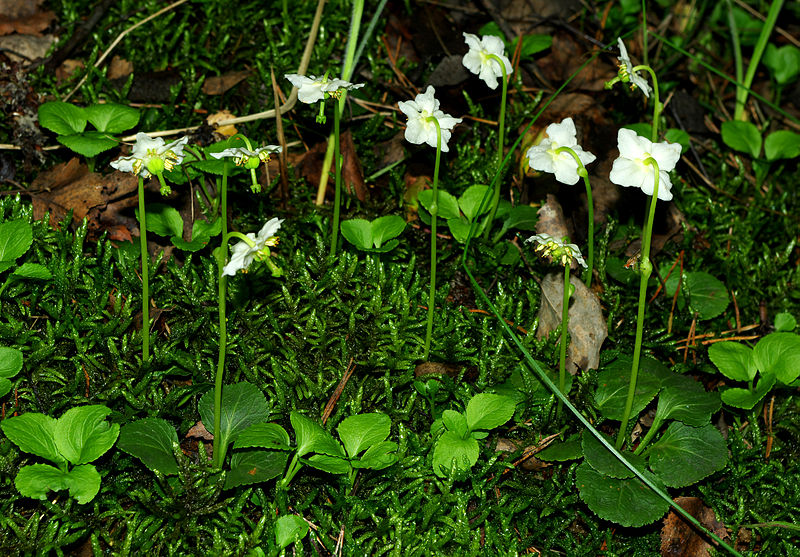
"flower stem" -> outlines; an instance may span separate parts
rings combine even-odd
[[[588,265],[584,277],[584,282],[587,287],[590,287],[593,273],[594,237],[594,220],[593,199],[591,186],[586,168],[575,151],[569,147],[564,147],[557,148],[555,153],[567,153],[571,155],[576,162],[578,166],[577,174],[582,177],[586,188],[588,217],[588,256],[587,261]]]
[[[640,263],[640,278],[639,297],[637,315],[637,324],[635,336],[635,344],[628,390],[624,412],[615,447],[620,450],[624,442],[633,403],[638,375],[643,333],[646,295],[647,284],[652,271],[652,266],[649,256],[653,224],[659,184],[659,170],[657,161],[650,157],[643,162],[652,166],[654,170],[654,186],[653,195],[649,207],[643,234],[642,249]]]
[[[566,377],[566,372],[565,368],[566,360],[566,354],[568,331],[568,312],[570,296],[570,268],[571,260],[565,264],[564,278],[562,308],[561,341],[559,363],[559,390],[566,395],[565,391]],[[557,414],[561,414],[562,403],[559,399]]]
[[[334,157],[335,179],[335,193],[332,236],[331,241],[330,256],[334,257],[336,253],[338,237],[340,211],[341,189],[341,168],[340,145],[340,113],[337,106],[335,107],[334,114]]]
[[[228,235],[227,230],[227,183],[228,165],[227,160],[223,165],[223,174],[220,194],[222,227],[222,243],[216,251],[216,257],[218,269],[218,305],[219,327],[219,343],[218,362],[215,379],[214,390],[214,420],[213,459],[212,464],[215,469],[221,469],[224,457],[224,448],[220,447],[221,409],[221,402],[227,338],[226,327],[226,294],[227,278],[223,273],[223,268],[226,260]]]
[[[432,188],[433,192],[432,203],[430,208],[431,220],[431,258],[430,285],[428,305],[426,333],[423,358],[426,362],[429,356],[433,325],[433,316],[435,304],[435,292],[437,257],[436,241],[437,229],[438,201],[438,178],[440,162],[441,148],[441,131],[439,123],[435,117],[430,117],[429,121],[433,123],[437,130],[437,144]]]
[[[142,265],[142,346],[143,362],[149,360],[149,329],[150,325],[149,316],[149,262],[146,233],[146,219],[144,199],[144,179],[139,175],[138,183],[139,220],[140,236],[141,261]]]
[[[502,170],[504,147],[504,127],[505,111],[507,92],[507,73],[503,61],[496,55],[493,54],[488,56],[499,64],[502,74],[502,87],[501,102],[498,123],[498,148],[497,173],[500,174]],[[500,195],[501,180],[497,180],[493,194],[489,213],[484,234],[484,239],[488,239],[491,231],[492,224],[498,208]]]
[[[652,80],[653,86],[654,108],[652,129],[651,130],[651,140],[653,143],[657,142],[660,116],[663,107],[660,102],[658,80],[654,70],[648,65],[640,65],[634,67],[631,71],[633,72],[641,70],[647,71],[650,75]]]

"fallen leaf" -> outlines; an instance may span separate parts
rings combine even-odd
[[[38,36],[18,34],[0,37],[0,49],[2,49],[11,61],[20,61],[29,62],[44,57],[55,40],[53,35]]]
[[[355,195],[361,202],[366,200],[368,193],[364,180],[362,167],[355,150],[352,135],[349,130],[340,136],[340,151],[343,159],[342,166],[342,180],[343,190]],[[296,165],[300,174],[312,184],[318,184],[320,179],[322,167],[328,143],[319,143],[303,155]],[[331,169],[329,173],[329,187],[334,185],[334,172],[331,164]]]
[[[546,201],[537,212],[538,218],[535,229],[537,234],[548,234],[559,241],[565,237],[569,238],[570,234],[565,221],[563,209],[553,194],[547,194]],[[572,269],[576,269],[577,265],[574,261],[570,264]]]
[[[241,70],[227,73],[220,76],[213,76],[205,79],[201,89],[203,93],[210,95],[221,95],[248,77],[251,73],[246,70]]]
[[[56,16],[54,12],[40,9],[43,0],[0,0],[0,35],[8,35],[14,33],[26,35],[37,35],[49,26]]]
[[[229,110],[222,110],[208,117],[207,121],[209,125],[213,126],[219,122],[232,119],[235,117]],[[215,128],[215,132],[225,137],[231,137],[237,133],[237,128],[233,125],[227,125]]]
[[[587,44],[578,42],[571,34],[557,33],[553,37],[553,42],[548,54],[537,61],[537,65],[544,76],[554,83],[561,83],[570,77],[585,61],[587,57]],[[616,67],[599,57],[584,68],[570,81],[569,88],[594,91],[604,91],[605,82],[614,78],[617,73]]]
[[[127,78],[133,71],[133,65],[130,61],[115,55],[109,64],[107,74],[107,78],[111,80],[122,78]]]
[[[568,312],[568,329],[570,340],[567,350],[566,370],[573,375],[580,369],[596,369],[599,364],[600,349],[607,336],[607,324],[599,301],[594,293],[585,286],[578,276],[570,275],[570,282],[575,288]],[[536,334],[537,340],[547,336],[561,324],[563,301],[563,273],[550,273],[541,281],[542,301],[538,315],[539,325]]]
[[[67,59],[56,69],[55,74],[57,82],[61,83],[72,78],[76,71],[84,68],[85,66],[84,62],[80,60]]]
[[[707,542],[705,537],[698,534],[695,528],[687,523],[683,517],[679,515],[672,509],[664,520],[664,526],[661,532],[661,557],[707,557],[712,546]],[[694,517],[703,525],[722,539],[730,537],[724,525],[717,520],[713,510],[706,506],[701,499],[694,497],[679,497],[673,500],[681,507]]]
[[[197,423],[188,430],[185,437],[190,438],[200,439],[204,441],[212,441],[215,437],[207,430],[202,421],[198,421]]]

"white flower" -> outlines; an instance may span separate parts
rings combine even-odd
[[[311,104],[324,99],[327,92],[334,96],[339,91],[356,89],[364,86],[364,84],[354,84],[347,81],[335,78],[329,79],[325,76],[320,77],[310,76],[304,76],[297,74],[286,74],[285,76],[294,86],[298,88],[298,98],[302,103]]]
[[[526,154],[529,164],[532,169],[555,174],[556,179],[561,183],[573,185],[579,181],[578,165],[573,156],[566,152],[555,152],[561,147],[568,147],[574,151],[584,166],[594,161],[596,157],[591,153],[583,150],[577,143],[575,126],[572,118],[566,118],[561,123],[549,125],[546,130],[547,137],[541,140],[539,144],[531,147]]]
[[[413,101],[402,101],[398,103],[398,108],[409,118],[405,133],[405,139],[411,143],[416,144],[426,143],[436,149],[437,143],[437,131],[432,119],[437,119],[441,132],[441,152],[448,152],[449,148],[447,144],[450,138],[452,128],[463,120],[459,118],[454,118],[439,109],[439,101],[434,98],[435,88],[429,85],[426,92],[417,95]]]
[[[573,259],[579,264],[587,269],[587,265],[576,244],[571,244],[556,239],[546,232],[529,237],[526,242],[537,242],[536,251],[541,253],[543,257],[548,256],[560,261],[565,266]]]
[[[496,89],[498,84],[498,78],[502,78],[502,70],[499,62],[489,55],[495,55],[501,60],[506,71],[506,75],[511,75],[512,67],[504,52],[504,43],[499,37],[488,35],[481,38],[473,34],[463,33],[464,38],[469,48],[469,52],[463,57],[462,64],[471,72],[478,75],[492,89]]]
[[[229,262],[223,269],[223,275],[234,276],[238,270],[246,270],[255,258],[261,260],[269,257],[270,253],[268,247],[273,247],[277,245],[278,241],[277,233],[283,220],[276,218],[271,218],[262,228],[257,235],[249,232],[246,236],[255,243],[252,247],[246,242],[242,241],[233,246],[233,253]]]
[[[621,155],[614,161],[609,177],[612,182],[622,186],[635,187],[641,188],[644,193],[652,196],[655,178],[653,166],[644,162],[651,157],[658,163],[659,171],[658,199],[668,201],[672,199],[671,184],[668,172],[674,169],[681,155],[681,145],[676,143],[671,144],[667,142],[654,143],[638,135],[630,129],[620,129],[618,133],[618,147]]]
[[[618,38],[618,44],[620,51],[620,55],[618,59],[620,63],[619,68],[619,74],[622,81],[631,83],[631,89],[639,88],[648,99],[651,89],[646,80],[635,72],[631,71],[634,67],[628,55],[627,50],[621,38]]]
[[[248,166],[248,162],[254,159],[261,162],[265,162],[269,160],[271,154],[275,153],[279,153],[283,150],[280,146],[270,145],[257,148],[253,151],[243,147],[239,147],[229,148],[217,153],[209,153],[214,158],[219,159],[227,157],[234,158],[234,161],[237,166]],[[255,167],[258,166],[256,161]]]
[[[184,157],[183,150],[188,141],[188,137],[183,137],[166,145],[163,137],[153,138],[142,132],[136,134],[136,141],[131,156],[118,158],[110,163],[113,168],[125,172],[131,172],[147,179],[152,174],[159,174],[165,171],[170,171],[175,165],[180,164]]]

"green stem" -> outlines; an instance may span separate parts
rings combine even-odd
[[[634,67],[631,72],[642,70],[646,71],[650,74],[653,85],[654,108],[653,121],[651,133],[651,140],[653,143],[657,142],[660,115],[663,108],[660,102],[658,80],[655,72],[649,65],[640,65]]]
[[[738,29],[735,21],[733,7],[731,0],[726,0],[728,11],[728,21],[730,29],[733,54],[735,66],[735,77],[738,82],[742,82],[744,73],[743,66],[743,62],[739,37]],[[735,119],[739,119],[744,108],[744,103],[740,101],[740,95],[743,90],[737,86],[735,112]],[[746,90],[744,94],[746,97]]]
[[[149,360],[149,329],[150,325],[149,314],[149,262],[146,233],[146,219],[144,197],[144,179],[139,175],[138,182],[139,223],[140,231],[140,241],[142,272],[142,346],[143,362]]]
[[[647,21],[646,0],[641,0],[642,12],[642,32],[643,54],[643,61],[645,65],[648,65],[648,59],[649,55],[648,50],[648,38]]]
[[[331,259],[335,256],[337,247],[340,213],[341,191],[341,170],[340,143],[340,111],[334,108],[334,157],[335,179],[335,198],[334,203],[333,226],[330,251]]]
[[[646,295],[647,284],[652,271],[652,266],[649,255],[654,217],[659,185],[659,170],[657,161],[650,156],[645,162],[654,168],[654,188],[646,220],[643,236],[640,264],[640,278],[639,297],[637,315],[637,322],[634,351],[628,390],[624,412],[615,447],[619,450],[623,446],[633,403],[638,375],[643,333]]]
[[[502,87],[501,102],[498,123],[498,147],[497,174],[501,173],[503,165],[504,143],[504,128],[505,110],[507,94],[507,73],[503,61],[496,55],[493,54],[488,56],[499,64],[502,74]],[[501,182],[499,179],[496,183],[491,203],[491,207],[484,232],[484,239],[488,240],[491,230],[493,221],[497,212],[500,196]]]
[[[433,123],[437,130],[437,143],[433,181],[433,192],[432,203],[430,208],[431,220],[431,272],[427,319],[426,334],[424,348],[424,354],[423,358],[426,362],[429,356],[433,325],[433,318],[435,303],[435,293],[437,258],[436,240],[437,230],[438,200],[438,178],[440,162],[441,148],[441,130],[438,121],[435,117],[430,117],[429,121]]]
[[[221,402],[227,339],[226,326],[226,294],[227,278],[223,273],[227,252],[227,242],[229,238],[227,230],[227,184],[228,164],[226,160],[223,165],[223,174],[220,195],[222,219],[222,243],[216,252],[216,257],[218,269],[218,301],[219,335],[218,363],[215,377],[214,396],[214,410],[213,467],[218,470],[223,467],[225,448],[220,446],[221,416]]]
[[[664,422],[664,420],[656,416],[650,428],[645,436],[641,441],[639,445],[634,452],[634,454],[638,455],[642,453],[644,449],[649,443],[658,431]]]
[[[570,296],[570,270],[571,260],[565,264],[562,307],[561,341],[559,363],[559,390],[566,395],[565,391],[566,379],[566,372],[565,368],[566,360],[566,354],[568,331],[568,320],[569,322],[568,312]],[[561,413],[562,404],[560,400],[559,401],[557,414]]]
[[[734,117],[735,120],[746,120],[744,109],[748,94],[748,90],[751,86],[761,58],[767,45],[770,36],[776,24],[777,19],[782,7],[784,0],[774,0],[772,2],[751,57],[743,83],[743,87],[737,88],[735,112]]]
[[[591,186],[588,175],[588,172],[576,152],[569,147],[564,146],[556,149],[556,153],[566,153],[570,154],[578,165],[577,174],[582,177],[586,188],[588,215],[588,256],[587,260],[588,266],[585,273],[584,282],[588,289],[591,284],[593,272],[594,242],[594,220],[593,199]]]

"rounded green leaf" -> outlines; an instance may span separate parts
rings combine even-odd
[[[234,451],[231,460],[231,470],[226,474],[225,489],[267,481],[282,474],[286,466],[289,454],[283,452],[256,450]]]
[[[760,377],[754,389],[752,390],[741,388],[733,388],[727,389],[721,392],[721,398],[724,403],[733,407],[749,410],[753,408],[772,388],[776,381],[775,376],[769,374],[760,376]]]
[[[672,128],[667,130],[664,136],[665,140],[671,143],[677,143],[681,145],[681,152],[684,153],[689,149],[690,145],[690,138],[689,134],[685,131],[680,129]]]
[[[373,247],[372,227],[370,222],[364,219],[349,219],[341,222],[340,227],[342,234],[346,240],[360,249],[365,250],[369,249]]]
[[[536,454],[536,458],[548,462],[554,461],[559,462],[580,459],[583,455],[582,440],[577,436],[562,442],[552,444],[542,451]]]
[[[458,202],[459,207],[466,217],[468,221],[472,221],[481,214],[488,213],[491,208],[491,194],[487,195],[490,189],[487,185],[473,185],[466,189],[463,194],[459,197]],[[479,214],[479,212],[484,197],[488,197],[482,208]]]
[[[321,454],[315,454],[307,460],[302,461],[312,467],[327,473],[334,474],[348,474],[351,472],[352,468],[349,461],[344,458]]]
[[[712,344],[708,350],[708,356],[721,373],[729,379],[748,382],[754,378],[757,371],[752,349],[742,344],[734,342],[727,341]]]
[[[237,438],[239,434],[255,423],[266,422],[269,416],[269,406],[264,395],[259,388],[249,382],[241,382],[236,384],[224,385],[222,390],[220,432],[214,432],[214,393],[213,389],[202,396],[198,404],[198,410],[202,421],[207,430],[214,435],[220,434],[220,442],[226,447]]]
[[[727,307],[729,302],[727,291],[723,283],[711,275],[705,272],[687,272],[685,285],[689,296],[689,305],[692,312],[697,314],[698,319],[703,320],[714,318],[722,313]]]
[[[727,464],[728,452],[726,443],[719,431],[709,424],[702,427],[692,427],[679,422],[672,422],[658,441],[651,446],[647,453],[651,470],[669,487],[684,487],[695,483],[721,469]]]
[[[7,418],[0,423],[0,427],[7,438],[17,445],[22,451],[27,452],[59,464],[64,461],[55,442],[57,420],[40,413],[26,413],[21,415]]]
[[[381,470],[390,466],[398,461],[398,456],[394,454],[398,447],[397,443],[389,441],[386,441],[370,446],[359,460],[350,462],[354,468],[366,468],[376,470]]]
[[[787,84],[794,80],[800,72],[800,49],[793,45],[788,44],[778,48],[771,43],[769,43],[764,54],[763,61],[765,66],[769,68],[778,84],[783,85]]]
[[[14,376],[22,369],[23,361],[23,355],[21,351],[17,349],[8,347],[0,347],[0,377],[6,378],[10,378]]]
[[[0,261],[5,261],[12,262],[27,252],[32,242],[32,227],[28,222],[21,220],[14,220],[0,223]]]
[[[71,150],[85,157],[90,158],[94,157],[101,153],[114,148],[120,144],[117,141],[100,132],[92,131],[76,134],[60,135],[56,138],[59,142]]]
[[[290,419],[295,435],[297,446],[297,456],[301,457],[311,452],[325,454],[331,456],[342,457],[346,456],[344,450],[331,434],[314,421],[307,417],[296,411],[290,412]]]
[[[115,443],[119,434],[120,424],[111,424],[105,421],[105,417],[112,411],[104,405],[89,405],[69,409],[58,419],[55,428],[55,442],[59,451],[68,461],[74,465],[86,464],[98,458],[108,451]]]
[[[2,397],[9,393],[12,387],[12,382],[7,379],[3,377],[0,377],[0,397]]]
[[[457,199],[452,195],[446,191],[438,189],[438,218],[447,219],[460,217],[460,213]],[[433,190],[422,190],[418,195],[418,202],[430,213],[433,197]]]
[[[173,475],[178,473],[178,466],[173,451],[173,445],[178,445],[178,438],[174,427],[168,421],[158,418],[145,418],[140,420],[128,423],[122,426],[117,444],[117,448],[141,460],[150,470],[159,472],[166,475]]]
[[[755,125],[749,122],[741,121],[727,121],[722,123],[721,132],[723,141],[729,148],[749,154],[754,158],[758,158],[760,154],[762,141],[761,133]]]
[[[87,122],[86,113],[84,109],[65,102],[54,101],[41,104],[38,110],[38,116],[40,125],[60,135],[74,134],[83,132]]]
[[[53,277],[52,275],[47,267],[40,264],[30,263],[25,263],[13,271],[13,276],[19,278],[41,280],[47,280]]]
[[[385,413],[366,413],[347,417],[338,425],[337,430],[340,439],[349,457],[354,458],[360,453],[375,444],[382,442],[389,436],[391,429],[391,419]]]
[[[281,517],[276,521],[275,530],[275,537],[277,546],[282,549],[306,536],[309,530],[309,526],[301,517],[294,515],[286,515]]]
[[[630,381],[632,360],[629,356],[622,356],[607,365],[597,376],[598,386],[595,392],[595,400],[602,414],[610,419],[621,420],[624,412]],[[661,375],[670,371],[653,358],[643,357],[640,362],[640,367],[635,389],[632,411],[633,415],[638,414],[652,401],[662,386]]]
[[[604,475],[616,478],[631,478],[635,474],[624,464],[590,432],[584,430],[582,437],[582,448],[586,462],[590,464],[592,468]],[[641,471],[645,469],[645,465],[643,457],[626,451],[619,451],[637,470]],[[608,435],[600,434],[613,446],[614,442]]]
[[[183,221],[179,213],[174,207],[161,203],[154,203],[146,205],[146,217],[147,231],[152,232],[157,235],[169,237],[176,236],[182,237],[183,231]]]
[[[285,429],[278,424],[270,423],[255,423],[239,434],[234,445],[234,449],[257,447],[283,451],[292,450],[289,436]]]
[[[774,319],[774,325],[777,331],[782,332],[788,332],[793,330],[796,328],[797,324],[795,317],[791,314],[786,312],[781,312],[776,315]]]
[[[406,223],[404,219],[396,215],[387,215],[375,219],[371,224],[371,229],[372,241],[375,247],[380,248],[383,243],[400,235],[406,227]]]
[[[800,134],[786,130],[779,130],[770,134],[765,141],[765,153],[768,161],[773,161],[779,159],[792,159],[800,156]]]
[[[664,515],[669,508],[669,504],[637,478],[618,479],[603,475],[592,468],[588,463],[584,462],[576,470],[576,482],[581,498],[598,517],[614,522],[626,527],[637,527],[653,523]],[[651,474],[645,472],[646,477],[658,486],[660,482]]]
[[[501,395],[489,393],[479,393],[472,398],[467,405],[465,413],[467,424],[470,431],[481,430],[491,430],[507,422],[513,415],[516,407],[516,403],[512,398]]]
[[[139,121],[140,113],[137,109],[123,105],[112,103],[106,103],[102,104],[94,104],[86,107],[85,112],[87,119],[98,131],[114,134],[120,133],[134,127]]]
[[[22,496],[38,499],[45,499],[49,491],[59,491],[68,488],[67,484],[66,473],[55,467],[44,464],[33,464],[35,465],[25,466],[20,469],[15,479],[15,486]]]
[[[479,454],[479,446],[477,441],[472,436],[465,439],[451,431],[445,431],[436,442],[433,455],[433,469],[436,475],[440,477],[447,477],[454,463],[457,470],[464,471],[468,471],[477,461]]]
[[[720,393],[712,392],[706,392],[700,383],[688,376],[676,375],[674,379],[663,389],[659,395],[656,413],[657,420],[675,419],[692,426],[702,426],[708,423],[712,414],[718,411],[721,407]]]
[[[69,490],[70,495],[76,499],[79,504],[85,504],[90,502],[96,496],[100,489],[101,479],[100,475],[94,466],[88,464],[75,467],[66,474],[65,479],[66,486]]]
[[[754,363],[762,375],[774,375],[779,382],[789,384],[800,376],[800,335],[787,332],[776,332],[762,338],[756,345],[753,352]]]

